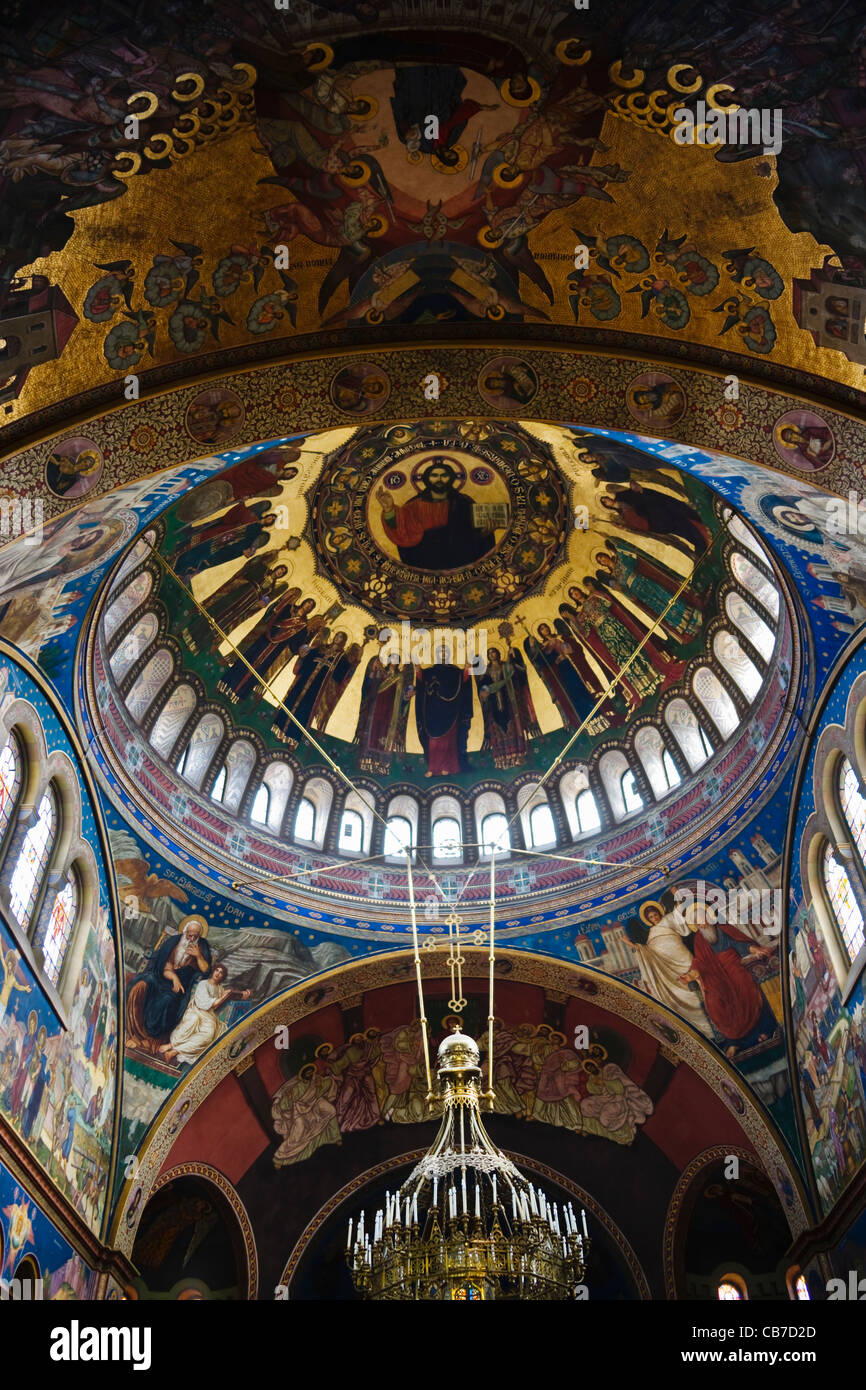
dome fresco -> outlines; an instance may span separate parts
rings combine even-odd
[[[624,884],[613,850],[624,845],[656,877],[677,846],[681,806],[690,803],[689,837],[695,839],[695,786],[716,788],[701,803],[708,832],[724,815],[728,795],[759,775],[786,732],[782,714],[798,662],[785,590],[770,555],[751,529],[702,482],[623,443],[539,423],[428,421],[389,427],[361,427],[264,449],[213,476],[164,512],[108,579],[91,640],[100,718],[116,753],[114,775],[146,817],[157,817],[218,872],[243,864],[247,891],[265,890],[280,910],[302,901],[361,899],[354,910],[388,916],[407,898],[402,846],[411,839],[419,868],[447,870],[450,892],[481,904],[488,889],[479,871],[497,827],[507,835],[497,884],[503,900],[558,895],[583,879],[594,895]],[[372,892],[357,863],[373,860],[383,881]],[[293,885],[284,905],[275,890],[284,875]],[[533,850],[531,879],[519,861]],[[652,824],[665,826],[665,855]]]

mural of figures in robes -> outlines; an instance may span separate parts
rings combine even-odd
[[[146,1053],[158,1054],[180,1022],[199,980],[211,974],[211,951],[206,939],[208,924],[201,916],[191,915],[180,922],[178,932],[160,939],[145,969],[132,979],[127,997],[127,1033],[128,1045]]]
[[[521,655],[514,650],[503,660],[499,648],[489,648],[487,668],[483,675],[475,677],[484,720],[484,740],[481,751],[490,753],[497,768],[519,766],[526,761],[527,740],[539,732],[537,722],[526,682],[526,674]]]
[[[419,476],[420,487],[409,500],[397,506],[387,488],[381,486],[375,494],[381,507],[382,523],[386,536],[396,547],[401,560],[412,567],[432,571],[460,569],[473,563],[493,549],[495,542],[494,531],[475,526],[473,503],[457,489],[459,470],[447,458],[436,456]]]
[[[652,622],[662,615],[683,581],[680,576],[649,556],[625,539],[609,540],[605,548],[594,556],[596,567],[595,580],[597,585],[609,593],[627,596],[646,613]],[[695,587],[687,586],[666,612],[662,624],[663,631],[672,639],[684,643],[692,642],[701,633],[708,600],[706,582],[710,571],[697,574]]]
[[[398,667],[383,664],[377,654],[367,662],[361,696],[361,703],[356,736],[361,770],[386,775],[391,767],[393,756],[405,752],[407,728],[412,699],[415,693],[415,669],[410,662]]]
[[[166,1060],[192,1065],[213,1042],[227,1031],[226,1025],[218,1016],[219,1010],[231,999],[250,999],[251,989],[239,990],[226,986],[228,974],[225,964],[217,964],[209,977],[201,980],[195,985],[181,1020],[172,1031],[168,1043],[158,1048]]]
[[[587,687],[586,663],[576,643],[553,631],[549,624],[541,623],[536,635],[529,634],[524,644],[526,655],[543,681],[567,729],[577,729],[591,711],[596,698]]]
[[[426,762],[426,777],[454,775],[471,769],[467,754],[468,735],[472,717],[472,685],[467,668],[437,663],[431,667],[419,669],[416,678],[415,712],[417,729]]]
[[[306,648],[301,647],[295,664],[293,681],[283,697],[283,703],[301,725],[323,729],[360,661],[362,651],[358,643],[349,645],[347,632],[339,631],[331,636],[330,629],[321,627]],[[277,738],[289,746],[297,746],[299,729],[284,709],[277,709],[270,728]]]
[[[235,705],[250,695],[259,696],[263,689],[256,676],[269,683],[301,649],[324,622],[323,618],[311,618],[316,601],[311,598],[300,599],[301,589],[294,585],[285,591],[238,644],[238,650],[246,660],[231,660],[217,684],[217,689]]]
[[[640,535],[654,535],[695,558],[703,554],[711,540],[709,530],[692,504],[661,490],[633,480],[628,487],[609,491],[601,497],[601,505],[611,514],[615,524]]]

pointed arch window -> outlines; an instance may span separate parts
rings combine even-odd
[[[833,916],[850,962],[854,962],[866,944],[866,926],[847,871],[837,858],[832,845],[828,843],[825,847],[823,855],[823,881]]]
[[[842,810],[862,865],[866,866],[866,799],[863,795],[858,777],[849,759],[844,757],[840,766],[839,775],[839,797]]]
[[[22,783],[23,771],[22,759],[18,742],[14,734],[10,734],[0,753],[0,847],[3,842],[19,797]]]
[[[10,908],[18,923],[25,932],[29,930],[35,905],[46,874],[56,836],[58,819],[56,793],[50,784],[39,803],[36,823],[28,830],[10,881]]]

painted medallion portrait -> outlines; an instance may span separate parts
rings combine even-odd
[[[93,440],[82,436],[73,436],[63,441],[50,455],[46,461],[46,482],[51,491],[58,496],[71,499],[79,499],[88,494],[98,483],[103,473],[104,461],[102,452]]]
[[[833,432],[823,418],[814,412],[806,410],[792,410],[782,415],[773,426],[773,444],[783,462],[803,472],[814,472],[825,468],[833,459],[835,452],[835,440]]]
[[[337,408],[351,415],[360,416],[373,414],[384,405],[390,394],[390,383],[384,371],[371,363],[361,362],[341,369],[333,378],[330,388],[331,399]]]
[[[214,388],[202,391],[192,400],[186,412],[185,427],[190,436],[199,444],[215,447],[234,437],[242,427],[245,419],[245,407],[239,395],[230,389]]]
[[[627,390],[627,402],[630,413],[640,423],[647,426],[672,425],[681,418],[685,410],[686,398],[684,390],[672,377],[662,372],[647,372],[641,374],[632,381]]]

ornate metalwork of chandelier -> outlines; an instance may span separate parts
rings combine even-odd
[[[385,1204],[369,1221],[363,1211],[355,1229],[349,1221],[347,1258],[356,1289],[367,1299],[412,1301],[483,1300],[564,1300],[585,1296],[584,1280],[589,1247],[584,1211],[579,1230],[574,1208],[550,1202],[488,1138],[480,1114],[482,1099],[492,1103],[494,936],[493,903],[493,866],[491,862],[489,985],[488,1090],[483,1092],[479,1046],[457,1029],[440,1044],[436,1063],[443,1123],[431,1148],[395,1194],[386,1193]],[[458,1014],[463,1008],[460,922],[454,912],[448,919],[452,996],[448,1006]],[[433,1100],[410,858],[408,866],[416,974],[428,1085],[428,1102]]]

